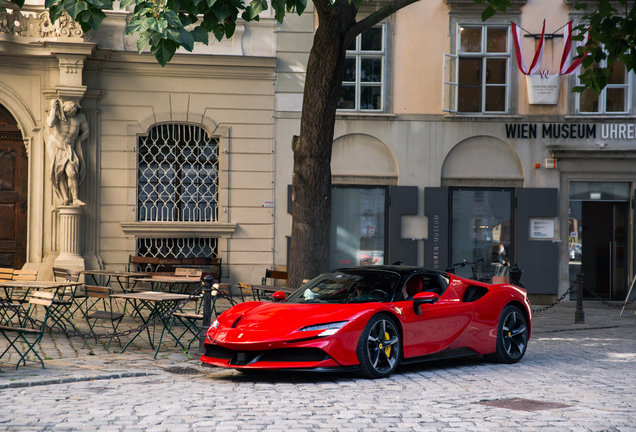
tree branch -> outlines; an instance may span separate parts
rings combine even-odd
[[[420,0],[395,0],[358,22],[351,26],[347,31],[344,38],[344,46],[346,47],[356,36],[369,29],[387,17],[401,9]]]

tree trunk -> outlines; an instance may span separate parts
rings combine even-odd
[[[336,109],[342,81],[346,48],[345,43],[345,33],[355,22],[356,8],[345,1],[338,2],[330,11],[328,0],[314,0],[319,22],[308,61],[304,91],[300,137],[293,139],[294,163],[292,184],[293,216],[288,287],[299,287],[304,279],[310,279],[328,270],[331,212],[331,159]]]

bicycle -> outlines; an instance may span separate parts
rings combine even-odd
[[[480,277],[475,269],[476,265],[481,262],[485,262],[484,258],[480,258],[480,259],[473,262],[469,262],[463,259],[462,262],[453,264],[445,270],[448,274],[449,273],[455,274],[456,269],[462,268],[468,265],[471,267],[472,275],[469,279],[475,280],[483,282],[490,282],[491,278],[487,276],[485,277]],[[481,269],[480,272],[481,274]]]

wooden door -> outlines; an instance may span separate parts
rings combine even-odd
[[[27,227],[27,206],[28,166],[26,152],[22,136],[16,121],[7,109],[0,105],[0,267],[6,267],[21,269],[26,261]]]

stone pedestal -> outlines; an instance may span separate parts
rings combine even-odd
[[[59,267],[78,271],[85,270],[85,261],[81,254],[81,245],[80,230],[83,206],[59,206],[60,223],[59,236],[60,253],[55,262],[55,267]]]

